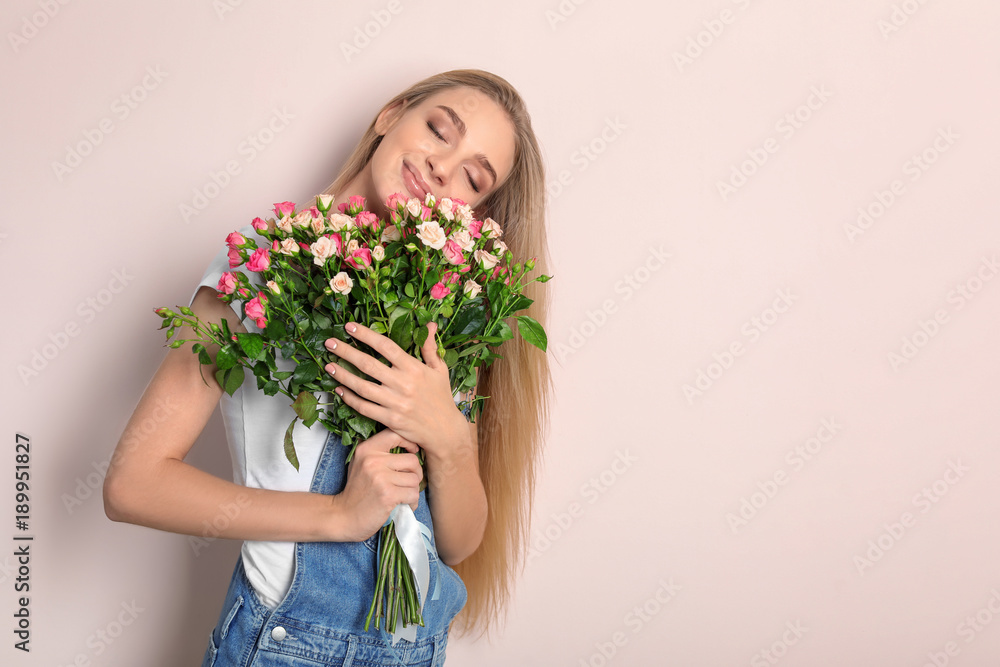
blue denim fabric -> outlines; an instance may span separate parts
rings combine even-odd
[[[466,604],[467,590],[457,573],[431,552],[429,591],[423,609],[424,627],[417,626],[415,643],[401,638],[394,647],[386,628],[376,629],[373,621],[367,633],[363,627],[374,592],[378,532],[364,542],[296,542],[294,575],[289,590],[276,609],[271,610],[258,599],[246,575],[241,556],[237,562],[217,624],[211,632],[202,667],[311,667],[332,665],[344,667],[405,666],[438,667],[444,664],[449,624]],[[310,489],[315,493],[338,494],[347,482],[345,460],[348,448],[343,446],[338,435],[331,433],[325,445]],[[434,530],[425,492],[421,492],[415,518]],[[430,598],[440,577],[439,599]]]

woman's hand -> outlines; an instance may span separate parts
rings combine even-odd
[[[361,541],[373,536],[385,522],[397,504],[406,503],[416,511],[420,492],[419,487],[423,474],[416,452],[418,446],[389,429],[384,429],[358,444],[347,470],[347,478],[343,492],[331,497],[343,520],[343,541]],[[404,447],[408,452],[395,454],[389,451],[396,447]]]
[[[428,325],[428,336],[421,350],[424,363],[407,353],[388,337],[356,323],[347,323],[347,332],[380,353],[392,366],[387,365],[352,346],[332,338],[325,342],[327,348],[378,382],[373,382],[360,378],[334,362],[324,368],[342,385],[335,390],[345,402],[359,413],[381,423],[407,440],[417,443],[431,458],[442,459],[450,458],[455,451],[470,446],[469,423],[455,403],[450,385],[448,365],[437,355],[436,322]]]

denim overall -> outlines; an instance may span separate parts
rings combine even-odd
[[[374,593],[379,532],[363,542],[296,542],[294,575],[287,594],[273,611],[260,601],[246,575],[240,555],[217,623],[211,632],[202,667],[312,667],[334,665],[344,667],[404,666],[438,667],[444,664],[449,624],[465,605],[467,590],[457,573],[440,560],[434,548],[430,552],[430,581],[422,613],[425,625],[416,627],[415,643],[402,638],[393,646],[383,620],[381,629],[376,629],[374,615],[367,633],[363,627]],[[332,431],[323,448],[310,491],[329,495],[341,492],[347,482],[345,461],[348,449]],[[416,515],[417,520],[434,530],[425,491],[421,491]],[[431,597],[437,586],[437,600]]]

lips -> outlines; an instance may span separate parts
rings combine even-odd
[[[427,193],[432,192],[417,170],[412,168],[406,161],[403,162],[402,173],[403,181],[411,195],[424,201]]]

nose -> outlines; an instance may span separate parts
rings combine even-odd
[[[428,156],[427,163],[430,176],[437,186],[442,187],[446,187],[451,181],[454,172],[457,166],[457,162],[453,157],[438,154],[434,156]]]

